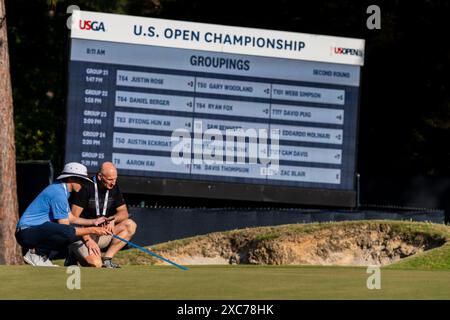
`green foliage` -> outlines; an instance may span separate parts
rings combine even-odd
[[[387,269],[411,269],[434,270],[450,270],[450,243],[448,242],[440,247],[424,252],[418,254],[404,259],[387,267]]]
[[[8,36],[13,92],[16,148],[16,160],[29,160],[50,159],[55,164],[59,165],[63,162],[66,113],[65,109],[66,81],[66,66],[69,53],[69,31],[66,27],[66,22],[69,16],[66,12],[67,7],[74,4],[78,5],[82,10],[122,13],[128,12],[127,7],[133,5],[137,12],[136,1],[113,0],[95,1],[91,0],[73,1],[60,1],[39,0],[35,1],[17,0],[6,0],[8,31]],[[141,7],[153,7],[151,2],[141,2]]]
[[[256,236],[255,239],[257,241],[269,241],[274,240],[280,237],[280,234],[278,233],[264,233],[266,234],[261,234]]]
[[[57,164],[61,164],[64,151],[66,70],[68,51],[68,31],[65,25],[67,19],[66,8],[74,3],[84,10],[97,11],[249,27],[362,38],[366,40],[366,53],[362,76],[358,161],[359,172],[368,180],[379,176],[423,174],[429,176],[444,176],[450,174],[450,155],[448,145],[450,122],[449,82],[448,45],[444,39],[449,39],[448,16],[450,1],[377,1],[381,9],[381,30],[367,30],[366,25],[366,9],[373,2],[347,0],[322,2],[289,0],[248,2],[235,0],[224,2],[201,0],[94,0],[67,1],[45,0],[6,0],[8,31],[15,112],[17,155],[18,160],[51,159]]]

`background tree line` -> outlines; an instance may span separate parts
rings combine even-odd
[[[450,143],[449,62],[450,58],[448,22],[450,2],[444,0],[422,1],[391,0],[387,1],[297,1],[293,0],[263,1],[151,0],[59,1],[39,0],[6,0],[16,136],[16,152],[18,160],[49,159],[60,169],[64,159],[66,73],[68,50],[67,7],[73,3],[86,10],[247,27],[360,38],[366,39],[365,64],[362,71],[358,149],[358,169],[368,187],[372,181],[382,181],[383,177],[396,177],[403,180],[416,176],[448,179],[450,171]],[[366,10],[371,3],[381,7],[381,30],[369,30],[366,26],[367,15]]]

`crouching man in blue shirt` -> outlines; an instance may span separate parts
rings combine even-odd
[[[78,192],[81,188],[84,181],[92,182],[88,177],[86,167],[79,163],[73,162],[65,165],[63,172],[57,177],[58,182],[53,183],[44,189],[28,207],[17,224],[16,233],[16,239],[21,246],[29,250],[24,257],[25,262],[34,266],[55,266],[48,258],[52,250],[58,251],[67,248],[69,244],[79,240],[82,236],[91,234],[100,236],[111,234],[106,228],[96,226],[104,223],[104,218],[93,220],[78,218],[72,216],[70,210],[68,199],[72,191]],[[73,223],[80,225],[89,226],[95,225],[93,227],[79,228],[68,224]]]

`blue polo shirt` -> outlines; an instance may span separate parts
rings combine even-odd
[[[67,189],[67,184],[62,182],[57,182],[50,185],[43,190],[28,207],[18,222],[17,227],[27,227],[40,225],[46,222],[53,222],[59,219],[68,219],[70,211],[68,200],[70,194]]]

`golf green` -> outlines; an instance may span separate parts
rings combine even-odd
[[[74,284],[73,275],[67,273],[68,269],[63,267],[55,268],[38,268],[27,266],[0,266],[0,299],[155,299],[450,299],[450,271],[434,270],[381,269],[381,289],[367,289],[367,280],[372,274],[366,272],[367,268],[363,267],[256,266],[188,266],[189,270],[185,271],[169,266],[126,266],[121,269],[104,269],[80,268],[80,289],[68,289],[67,282]]]

